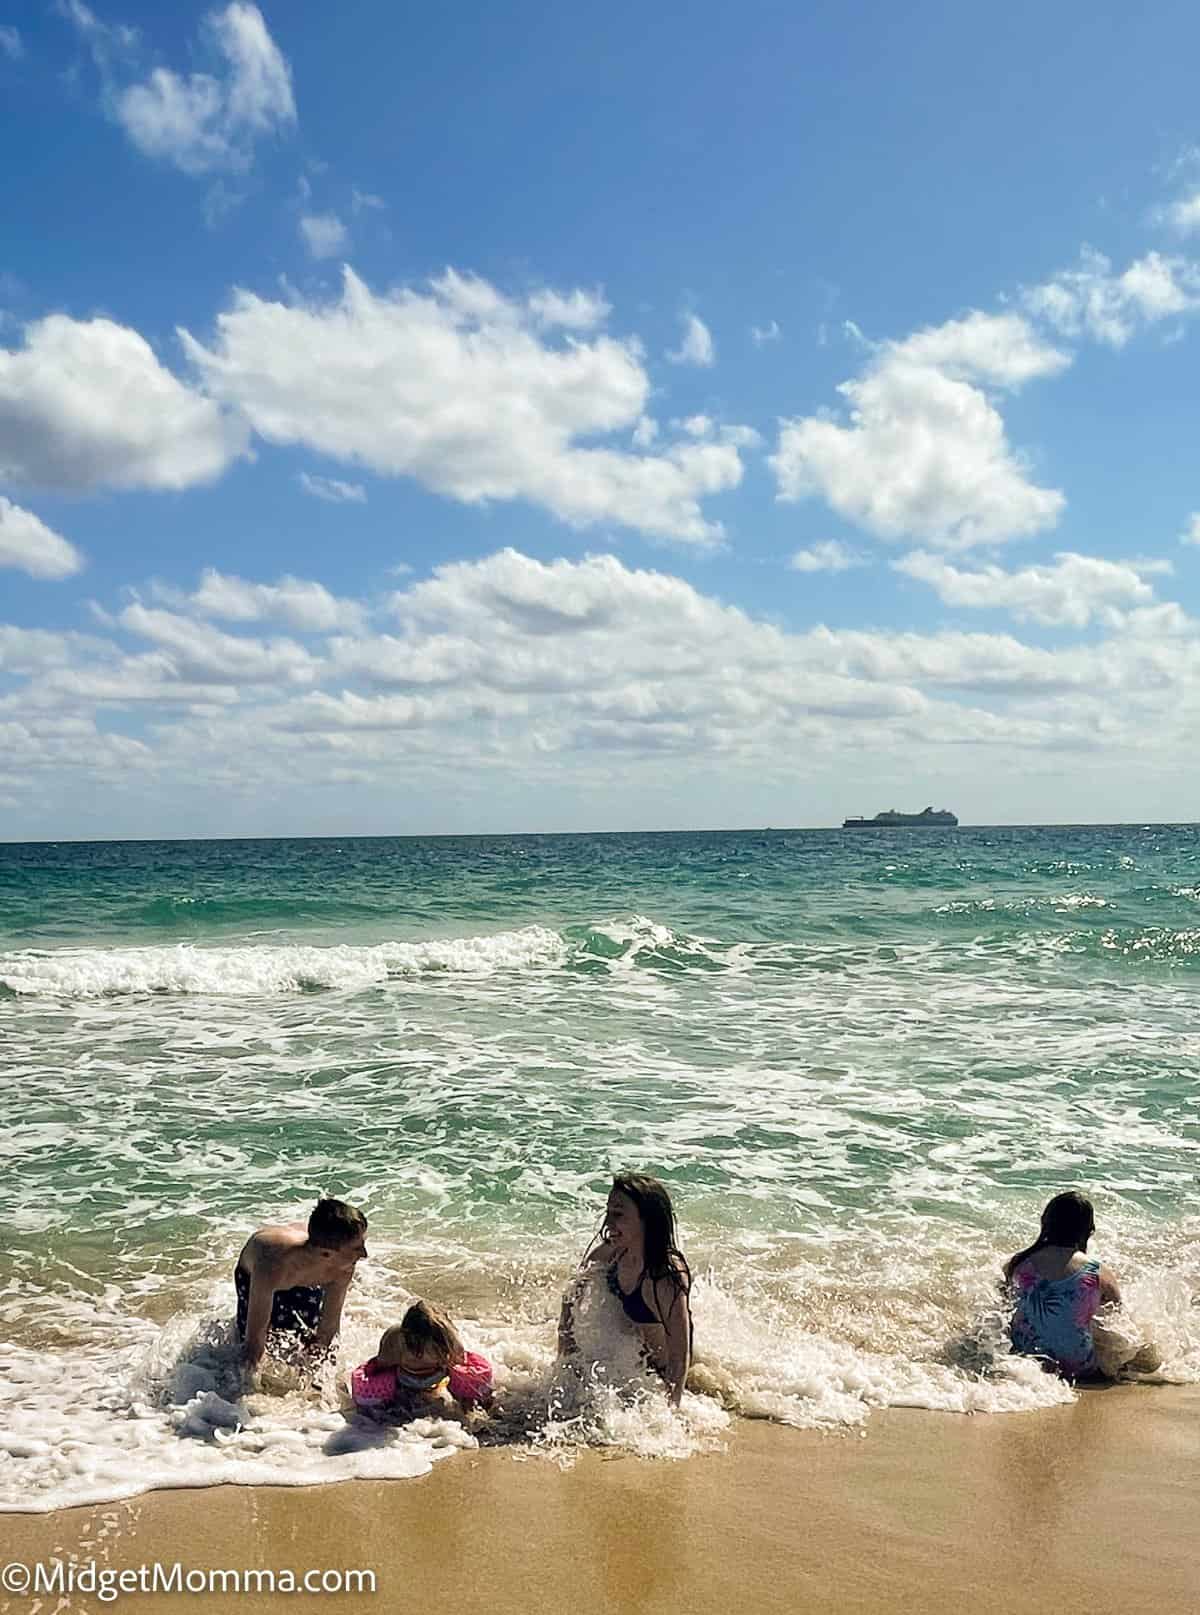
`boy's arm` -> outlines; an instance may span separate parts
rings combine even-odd
[[[252,1368],[258,1365],[265,1351],[266,1339],[272,1313],[275,1288],[272,1276],[256,1268],[250,1276],[244,1344],[242,1353],[245,1366]]]
[[[322,1308],[313,1339],[316,1346],[323,1348],[331,1346],[339,1331],[344,1302],[352,1279],[352,1273],[329,1283],[324,1287]]]

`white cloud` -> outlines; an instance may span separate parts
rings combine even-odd
[[[314,678],[318,664],[314,656],[294,641],[282,638],[267,642],[230,634],[168,611],[153,609],[136,602],[120,612],[119,622],[124,629],[161,647],[178,678],[198,684],[308,684]]]
[[[466,795],[484,813],[505,793],[523,792],[526,808],[542,805],[546,786],[592,814],[599,800],[648,802],[665,790],[678,813],[700,771],[746,793],[771,782],[789,798],[817,770],[839,780],[904,777],[928,768],[961,779],[1053,768],[1063,752],[1089,755],[1121,777],[1153,765],[1169,778],[1200,716],[1200,631],[1174,602],[1135,604],[1102,618],[1102,642],[1038,649],[1006,633],[887,633],[825,629],[791,633],[722,603],[670,574],[627,567],[610,554],[544,563],[509,549],[476,561],[449,563],[391,596],[391,632],[374,633],[352,613],[316,651],[293,640],[225,633],[195,618],[204,609],[243,623],[288,615],[323,633],[346,607],[315,582],[286,579],[267,586],[210,572],[175,611],[128,604],[105,639],[0,627],[0,662],[19,683],[0,694],[0,745],[5,746],[5,790],[24,793],[41,779],[47,800],[65,801],[83,788],[98,803],[128,757],[140,802],[180,804],[206,788],[224,801],[280,814],[338,776],[375,789],[353,797],[355,815],[392,809],[415,792],[451,814]],[[102,734],[96,715],[114,709],[143,714],[144,742]],[[1016,573],[990,579],[991,589],[1012,587]],[[150,645],[129,652],[123,641],[131,633]]]
[[[1200,512],[1195,512],[1190,516],[1188,525],[1181,537],[1180,542],[1186,544],[1200,545]]]
[[[5,55],[11,60],[19,60],[24,54],[24,49],[19,31],[15,26],[4,25],[0,27],[0,55]]]
[[[804,573],[829,572],[838,573],[864,564],[863,558],[848,549],[837,540],[827,540],[794,552],[787,563],[791,569]]]
[[[887,343],[879,350],[885,360],[931,368],[955,379],[1016,389],[1028,381],[1058,374],[1070,364],[1069,356],[1045,344],[1022,317],[1012,314],[993,315],[974,310],[965,317],[920,330],[899,343]]]
[[[974,314],[874,348],[863,374],[838,388],[850,405],[847,424],[822,414],[783,422],[773,465],[782,501],[821,495],[841,515],[887,541],[915,536],[940,548],[957,549],[1029,535],[1054,525],[1065,502],[1061,493],[1030,482],[1024,463],[1008,445],[1002,418],[982,386],[1015,388],[1031,378],[1056,374],[1069,363],[1067,356],[1040,341],[1021,316]]]
[[[638,346],[602,334],[553,342],[543,337],[530,304],[507,298],[485,281],[448,272],[424,291],[404,289],[379,297],[347,268],[340,301],[274,303],[242,291],[218,321],[215,341],[207,349],[184,332],[185,345],[212,394],[237,407],[269,442],[305,445],[331,458],[368,466],[382,475],[409,475],[435,491],[467,503],[526,498],[576,527],[612,521],[658,536],[709,546],[721,540],[722,529],[702,513],[702,498],[737,486],[743,473],[737,441],[673,442],[657,454],[634,454],[594,443],[595,438],[637,426],[650,390]]]
[[[1181,234],[1190,234],[1200,231],[1200,189],[1192,195],[1179,199],[1166,210],[1168,222]]]
[[[45,524],[35,515],[0,496],[0,567],[16,568],[37,579],[58,579],[78,573],[84,565],[83,557],[75,547]]]
[[[72,632],[60,633],[42,629],[28,629],[0,623],[0,669],[8,673],[29,675],[68,665],[85,657],[116,653],[105,640]]]
[[[179,489],[213,479],[246,449],[247,429],[210,399],[186,386],[160,364],[151,347],[137,332],[104,319],[77,321],[55,314],[25,327],[23,348],[0,351],[0,478],[14,483],[78,491],[105,486]]]
[[[611,312],[611,307],[598,292],[591,293],[577,288],[568,297],[551,289],[543,289],[533,294],[528,301],[529,308],[537,323],[548,328],[557,327],[574,330],[591,330],[602,324]]]
[[[225,64],[220,76],[195,72],[185,78],[168,69],[155,69],[144,83],[133,85],[113,95],[113,113],[135,146],[148,156],[171,163],[191,175],[223,170],[242,171],[251,164],[254,143],[263,136],[281,131],[297,120],[289,67],[269,33],[259,8],[242,0],[235,0],[223,10],[208,14],[203,29]]]
[[[992,564],[969,572],[952,566],[939,556],[918,552],[891,563],[894,569],[931,586],[945,604],[973,609],[1009,610],[1018,620],[1031,620],[1047,625],[1083,628],[1095,619],[1119,627],[1130,609],[1153,604],[1155,593],[1143,574],[1170,571],[1169,563],[1116,562],[1069,552],[1056,554],[1053,565],[1037,565],[1010,572]]]
[[[751,325],[750,330],[751,339],[757,348],[780,340],[783,331],[777,321],[771,320],[766,326],[762,327]]]
[[[366,210],[377,211],[386,210],[387,203],[377,195],[354,188],[352,192],[352,204],[353,210],[356,214]]]
[[[136,29],[127,25],[102,23],[82,0],[58,0],[58,10],[77,30],[88,43],[94,60],[101,71],[107,74],[113,62],[129,60],[137,49],[140,37]]]
[[[159,587],[159,597],[197,614],[235,622],[282,621],[301,631],[322,633],[360,629],[364,614],[360,603],[335,596],[318,582],[286,576],[274,584],[255,583],[209,568],[204,571],[199,587],[191,596]]]
[[[336,503],[366,503],[367,497],[364,485],[302,472],[297,475],[302,490],[311,496],[327,502]]]
[[[348,230],[335,213],[315,214],[300,217],[299,229],[308,250],[312,257],[319,260],[336,256],[344,252],[349,243]]]
[[[670,363],[703,367],[711,367],[715,360],[715,349],[711,334],[703,321],[693,314],[682,315],[684,334],[679,349],[668,352],[666,356]]]
[[[1114,275],[1110,259],[1090,248],[1084,248],[1079,269],[1063,271],[1044,284],[1023,291],[1025,307],[1069,337],[1086,336],[1115,348],[1124,346],[1140,326],[1200,310],[1200,267],[1188,261],[1152,252],[1134,262],[1120,275]]]

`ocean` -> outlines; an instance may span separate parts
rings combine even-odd
[[[1169,1381],[1200,1377],[1200,826],[1119,826],[0,845],[0,1222],[0,1509],[35,1509],[112,1499],[159,1486],[417,1474],[462,1447],[510,1436],[559,1458],[580,1440],[675,1457],[715,1443],[736,1415],[858,1430],[881,1405],[1030,1417],[1074,1393],[1005,1351],[996,1281],[1000,1261],[1033,1238],[1044,1199],[1067,1186],[1093,1195],[1099,1253],[1119,1271],[1131,1313],[1158,1341]],[[683,1417],[601,1385],[588,1408],[564,1404],[554,1368],[554,1323],[563,1286],[600,1221],[609,1175],[622,1167],[654,1172],[670,1187],[693,1272],[697,1363],[710,1395],[687,1395]],[[303,1217],[319,1193],[339,1194],[367,1211],[370,1253],[350,1294],[338,1368],[242,1397],[233,1365],[231,1265],[258,1222]],[[494,1358],[505,1418],[472,1432],[446,1419],[367,1433],[346,1416],[339,1381],[416,1292],[450,1305],[468,1340]],[[595,1337],[620,1351],[599,1302]]]

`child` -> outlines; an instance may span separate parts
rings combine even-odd
[[[351,1395],[358,1408],[373,1411],[397,1411],[413,1414],[433,1412],[447,1393],[466,1410],[490,1403],[492,1388],[492,1367],[481,1355],[466,1351],[454,1325],[443,1310],[420,1299],[409,1307],[400,1324],[383,1332],[376,1356],[351,1373]]]
[[[1124,1331],[1107,1330],[1095,1321],[1102,1306],[1118,1308],[1122,1301],[1115,1277],[1107,1267],[1085,1255],[1095,1225],[1092,1205],[1083,1195],[1071,1190],[1053,1197],[1042,1211],[1040,1236],[1032,1245],[1014,1255],[1005,1266],[1004,1277],[1016,1300],[1010,1335],[1015,1352],[1043,1357],[1047,1365],[1071,1380],[1113,1378],[1125,1367],[1148,1372],[1158,1365],[1155,1347],[1126,1341]]]
[[[604,1263],[608,1288],[620,1302],[625,1317],[640,1337],[646,1359],[662,1378],[674,1406],[678,1407],[689,1371],[692,1341],[690,1305],[691,1272],[676,1243],[674,1210],[667,1190],[660,1181],[642,1174],[627,1173],[615,1176],[607,1199],[605,1219],[598,1244],[585,1257],[583,1267]],[[573,1293],[568,1291],[560,1320],[558,1345],[563,1356],[574,1352]]]

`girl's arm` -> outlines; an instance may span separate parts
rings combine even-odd
[[[691,1328],[690,1302],[687,1291],[679,1284],[671,1279],[654,1281],[655,1307],[662,1321],[666,1337],[666,1375],[670,1389],[670,1399],[673,1407],[679,1407],[690,1364]]]
[[[589,1266],[612,1260],[613,1254],[610,1244],[602,1240],[595,1248],[585,1254],[579,1270],[569,1284],[563,1297],[557,1331],[557,1346],[559,1357],[573,1355],[577,1349],[573,1330],[574,1314],[574,1304],[580,1290],[580,1276]]]
[[[1121,1306],[1121,1292],[1115,1276],[1111,1269],[1102,1264],[1099,1275],[1099,1282],[1101,1303]]]

